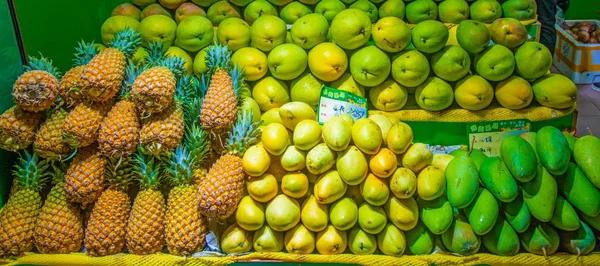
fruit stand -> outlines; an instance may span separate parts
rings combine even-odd
[[[12,265],[222,265],[261,262],[377,265],[492,265],[597,264],[600,259],[596,243],[600,230],[600,173],[597,167],[600,139],[587,132],[575,132],[578,90],[571,78],[550,72],[554,57],[539,41],[540,29],[534,0],[301,0],[168,0],[52,1],[24,0],[0,2],[0,51],[2,95],[0,126],[0,197],[0,263]]]

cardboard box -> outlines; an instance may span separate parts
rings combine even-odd
[[[600,21],[596,20],[566,20],[555,25],[557,32],[557,40],[553,62],[554,66],[564,75],[570,78],[577,84],[591,84],[595,76],[600,76],[600,43],[596,44],[588,44],[577,41],[572,35],[567,32],[568,28],[579,22],[590,22],[600,28]]]

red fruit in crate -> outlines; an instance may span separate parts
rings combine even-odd
[[[598,43],[598,42],[597,38],[590,38],[588,42],[590,44],[594,44]]]
[[[590,33],[585,31],[580,31],[578,34],[578,41],[586,43],[589,41],[590,37]]]
[[[586,32],[590,33],[592,30],[591,31],[591,26],[580,26],[579,29],[580,32]]]

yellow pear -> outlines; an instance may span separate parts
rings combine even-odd
[[[346,54],[342,48],[335,44],[330,42],[324,42],[319,44],[318,44],[311,49],[308,54],[308,65],[311,72],[318,78],[326,82],[334,81],[340,78],[346,71],[348,67],[348,59]]]
[[[256,252],[278,252],[283,249],[284,241],[283,232],[278,232],[269,227],[270,226],[265,225],[255,232],[253,238],[253,247]]]
[[[199,51],[196,55],[194,59],[193,66],[193,70],[196,75],[196,76],[200,76],[208,71],[208,67],[206,65],[206,61],[207,51],[209,47],[205,47],[205,48]]]
[[[373,174],[381,178],[386,178],[390,176],[394,173],[397,168],[398,163],[397,156],[390,150],[386,148],[382,148],[378,153],[372,156],[369,162],[369,168]]]
[[[304,201],[302,206],[301,215],[302,224],[309,230],[315,232],[319,232],[325,229],[329,221],[329,215],[328,206],[324,204],[320,204],[315,197],[311,195]]]
[[[364,87],[357,82],[355,80],[350,73],[343,73],[340,77],[330,83],[329,86],[336,89],[346,91],[359,96],[364,97],[366,96]]]
[[[418,182],[417,189],[417,193],[421,199],[428,200],[428,201],[433,200],[443,195],[446,187],[446,181],[445,172],[438,168],[434,166],[428,166],[420,172],[417,178]]]
[[[269,201],[277,195],[279,186],[278,187],[277,179],[271,174],[266,173],[258,177],[251,177],[247,182],[247,190],[249,195],[254,199],[259,202],[263,202],[264,203]]]
[[[374,121],[370,119],[365,117],[357,120],[352,126],[352,140],[359,149],[366,154],[376,154],[379,152],[383,142],[381,129],[378,124]]]
[[[436,167],[445,172],[445,170],[450,161],[454,158],[454,156],[447,154],[433,154],[433,159],[431,165]]]
[[[388,224],[377,236],[378,247],[383,254],[390,256],[401,256],[404,252],[406,248],[406,238],[403,232],[396,227],[392,224]]]
[[[299,203],[294,199],[284,194],[279,194],[271,201],[267,204],[265,214],[266,219],[267,223],[273,230],[281,232],[286,231],[291,229],[298,224],[301,218],[301,209]]]
[[[387,142],[387,137],[389,133],[389,131],[393,125],[392,121],[386,116],[381,114],[374,114],[369,116],[369,119],[373,120],[374,122],[378,124],[381,130],[382,138],[384,146]]]
[[[293,145],[292,145],[287,147],[287,148],[281,156],[281,164],[284,169],[291,172],[295,171],[299,171],[305,168],[306,164],[305,162],[306,158],[306,152],[299,149]]]
[[[287,130],[282,124],[276,123],[271,123],[263,129],[261,137],[264,148],[271,154],[277,156],[283,154],[287,147],[291,144],[291,140],[289,138]]]
[[[265,112],[273,108],[279,108],[284,104],[290,102],[290,96],[288,86],[284,81],[278,80],[271,76],[266,76],[256,82],[252,90],[252,96],[258,104],[261,110],[261,111]]]
[[[364,199],[361,194],[360,185],[349,185],[346,192],[344,196],[345,197],[351,198],[357,205],[361,205],[364,201]]]
[[[233,53],[231,60],[233,64],[237,64],[240,69],[243,69],[244,77],[249,81],[255,81],[263,78],[268,71],[267,61],[267,57],[265,53],[256,48],[252,47],[243,47]]]
[[[405,231],[410,230],[416,226],[419,219],[419,215],[418,206],[416,200],[412,197],[404,199],[400,199],[392,196],[385,206],[385,209],[388,214],[389,220],[396,226],[401,230]]]
[[[265,126],[266,126],[272,123],[277,123],[282,124],[282,121],[279,115],[279,108],[274,108],[264,112],[261,116],[261,120],[263,121],[262,125]]]
[[[321,125],[317,121],[313,120],[303,120],[297,124],[293,132],[293,142],[295,146],[299,149],[306,151],[310,150],[318,144],[322,139],[322,132]]]
[[[234,254],[247,252],[252,249],[252,233],[245,230],[238,225],[234,223],[227,228],[223,233],[221,237],[220,245],[223,251],[228,254]]]
[[[347,149],[343,151],[338,153],[336,161],[336,167],[338,170],[338,172],[343,181],[349,185],[358,185],[363,182],[367,175],[369,171],[369,167],[368,162],[366,157],[356,146],[350,145]]]
[[[388,132],[386,141],[388,148],[392,151],[397,154],[403,154],[408,148],[412,144],[414,136],[413,132],[410,126],[403,122],[398,122],[392,125]]]
[[[330,209],[330,223],[338,229],[343,231],[350,230],[356,223],[358,219],[358,206],[352,198],[345,197],[331,204]]]
[[[390,189],[395,196],[401,199],[409,198],[413,196],[417,189],[417,178],[415,174],[409,169],[404,167],[399,167],[394,173],[390,179]]]
[[[268,170],[267,169],[267,173],[273,175],[277,181],[277,182],[281,182],[284,175],[288,174],[287,170],[285,170],[281,164],[281,158],[282,157],[278,156],[271,155],[271,163]]]
[[[264,205],[256,201],[250,196],[244,196],[240,201],[236,210],[235,215],[236,220],[239,226],[248,231],[254,231],[260,229],[264,224],[265,218],[265,214]]]
[[[343,253],[346,249],[347,245],[347,232],[336,229],[333,225],[328,225],[326,229],[322,231],[317,234],[316,243],[316,248],[319,253],[325,255],[332,255],[339,254]]]
[[[314,174],[321,174],[331,169],[335,163],[336,153],[328,147],[328,145],[324,143],[319,143],[307,153],[306,160],[306,167],[308,171]]]
[[[281,118],[283,125],[287,128],[293,131],[298,123],[305,120],[315,120],[316,116],[315,112],[310,105],[303,102],[290,102],[282,105],[279,109],[279,114]]]
[[[315,248],[315,241],[316,241],[314,233],[310,231],[302,224],[298,224],[297,226],[285,233],[284,240],[285,248],[288,253],[297,254],[309,254],[313,252]]]
[[[251,176],[259,176],[263,174],[267,171],[269,167],[271,162],[269,153],[267,152],[261,144],[256,144],[247,149],[245,153],[242,158],[242,162],[243,168],[246,173]]]
[[[309,182],[307,176],[300,172],[289,172],[283,176],[281,183],[282,192],[287,195],[293,198],[301,198],[307,193],[309,186]]]
[[[316,182],[314,188],[314,194],[319,203],[324,204],[329,204],[334,202],[341,198],[345,193],[347,189],[347,185],[341,178],[336,170],[330,170],[319,177]]]
[[[367,233],[359,227],[355,227],[350,231],[348,239],[348,247],[353,254],[360,255],[369,255],[374,253],[377,249],[377,241],[375,236]]]
[[[402,156],[402,166],[408,168],[414,173],[418,173],[426,167],[431,164],[433,158],[433,154],[425,144],[421,143],[415,143],[410,146],[407,150]]]
[[[377,206],[381,206],[385,204],[389,197],[390,192],[387,180],[382,179],[378,177],[371,173],[369,173],[364,181],[360,184],[360,188],[361,194],[364,200],[370,204]]]

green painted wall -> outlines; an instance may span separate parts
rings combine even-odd
[[[570,0],[570,6],[566,13],[565,12],[566,19],[571,20],[587,20],[600,19],[600,1],[596,0]]]

